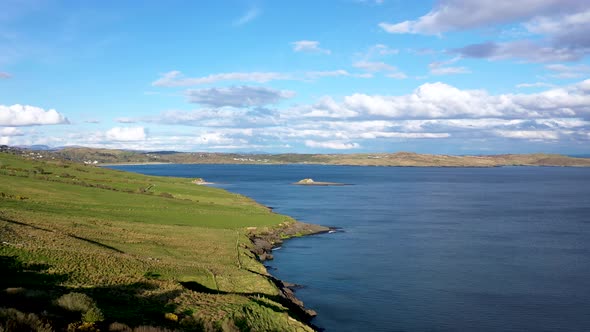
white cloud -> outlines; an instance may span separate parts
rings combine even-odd
[[[505,42],[500,43],[490,42],[470,45],[460,48],[452,50],[465,57],[478,58],[485,58],[493,60],[500,60],[514,58],[522,59],[531,62],[576,61],[583,57],[587,50],[573,47],[561,46],[556,46],[548,44],[544,41],[521,40]]]
[[[53,109],[45,110],[38,107],[26,105],[14,104],[16,105],[8,106],[0,105],[0,126],[24,126],[45,125],[66,124],[70,123],[67,118]]]
[[[162,77],[152,83],[153,86],[170,87],[175,87],[190,86],[214,83],[222,81],[234,81],[249,82],[264,83],[275,80],[285,80],[291,78],[287,75],[275,72],[239,72],[212,74],[204,77],[188,78],[184,77],[180,71],[172,71],[162,75]]]
[[[326,49],[320,48],[320,42],[318,41],[304,40],[299,40],[301,41],[296,41],[291,43],[295,52],[306,52],[317,53],[330,54],[331,52],[330,50]]]
[[[353,67],[372,72],[393,71],[397,71],[397,67],[381,62],[359,61],[355,63],[354,62]]]
[[[246,24],[252,21],[258,17],[259,17],[261,13],[260,9],[256,8],[251,8],[246,12],[239,18],[233,22],[234,25],[239,26]]]
[[[3,127],[5,128],[0,128],[0,136],[23,136],[24,134],[25,133],[21,130],[17,128],[13,127]]]
[[[588,4],[578,0],[521,0],[517,2],[510,0],[442,0],[428,13],[416,20],[412,20],[395,23],[382,22],[378,25],[388,33],[405,33],[438,34],[449,31],[469,29],[530,19],[537,16],[554,13],[555,12],[574,11],[584,7],[588,7]]]
[[[555,85],[549,83],[543,82],[536,82],[534,83],[525,83],[517,84],[516,87],[519,88],[528,88],[547,87],[555,87]]]
[[[138,121],[136,120],[131,118],[125,117],[119,117],[121,118],[117,118],[115,121],[119,123],[135,123]],[[97,122],[92,122],[95,123]]]
[[[590,66],[586,65],[572,65],[570,66],[562,64],[550,64],[545,66],[545,68],[555,73],[550,76],[560,78],[577,78],[582,77],[590,72]]]
[[[398,68],[392,65],[390,65],[380,61],[368,61],[362,60],[364,61],[358,61],[352,64],[355,67],[361,69],[367,72],[368,77],[372,77],[373,73],[382,72],[386,72],[385,76],[388,77],[398,79],[406,79],[408,75],[398,70]]]
[[[126,142],[133,141],[141,141],[145,140],[147,136],[145,128],[141,127],[115,127],[105,132],[105,137],[107,140],[114,141]]]
[[[538,130],[521,131],[517,130],[513,131],[503,130],[495,131],[496,135],[503,137],[510,138],[520,139],[537,140],[559,140],[559,133],[555,132],[556,131]]]
[[[399,53],[399,49],[394,49],[387,46],[383,44],[376,44],[368,51],[371,53],[375,53],[379,55],[385,56],[386,55],[394,55]]]
[[[444,61],[436,61],[429,64],[430,73],[434,75],[462,74],[471,73],[471,71],[465,67],[457,66],[448,66],[461,60],[460,55],[451,59]]]
[[[358,93],[344,97],[342,102],[337,102],[329,97],[324,97],[319,103],[309,106],[300,106],[295,110],[294,114],[311,117],[349,118],[360,117],[377,117],[407,119],[427,118],[476,118],[489,117],[512,118],[536,118],[565,116],[569,117],[586,115],[590,113],[590,80],[586,80],[577,84],[563,88],[558,88],[532,94],[513,94],[491,95],[484,90],[463,90],[440,82],[423,84],[412,93],[407,95],[393,96],[368,95]]]
[[[270,89],[270,88],[247,86],[237,86],[239,87],[215,88],[192,90],[187,91],[190,102],[197,103],[204,105],[216,107],[230,106],[233,107],[244,107],[261,106],[278,103],[282,100],[294,97],[295,93],[292,91]]]
[[[307,140],[306,139],[305,144],[307,147],[316,148],[332,149],[339,150],[343,150],[359,148],[361,146],[357,143],[353,143],[338,141],[321,141]]]
[[[449,133],[419,133],[397,132],[364,132],[359,135],[359,138],[365,139],[386,138],[395,138],[416,139],[428,139],[447,138],[451,136]]]
[[[544,37],[507,41],[509,42],[489,42],[469,45],[453,50],[466,57],[485,58],[496,60],[514,58],[522,59],[533,62],[572,61],[579,60],[590,53],[590,36],[587,32],[590,28],[590,2],[578,0],[523,0],[516,2],[509,0],[441,0],[431,11],[415,20],[410,20],[397,23],[388,23],[384,22],[378,25],[387,32],[396,34],[407,33],[438,35],[448,31],[463,30],[513,23],[520,23],[521,29],[529,34]]]
[[[587,35],[590,28],[590,4],[586,2],[585,11],[578,11],[568,14],[536,17],[523,25],[529,31],[536,34],[551,36],[555,43],[559,45],[590,47],[590,36]]]
[[[460,74],[464,74],[471,73],[471,71],[465,67],[454,67],[450,66],[448,67],[444,67],[430,66],[430,73],[434,75],[439,75]]]
[[[349,72],[345,70],[339,69],[340,70],[324,71],[310,71],[305,73],[306,78],[313,79],[328,77],[350,76],[352,75]]]
[[[338,103],[331,97],[326,96],[321,98],[318,102],[312,105],[301,106],[293,109],[293,116],[297,117],[300,116],[314,118],[348,118],[358,116],[359,114],[358,112],[351,110],[342,105]]]

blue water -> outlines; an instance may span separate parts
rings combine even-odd
[[[296,295],[319,314],[313,323],[329,331],[590,331],[590,169],[575,168],[511,167],[483,169],[465,168],[405,168],[292,165],[285,166],[247,165],[151,165],[112,167],[146,174],[197,177],[218,183],[219,187],[249,196],[281,213],[289,215],[302,221],[340,227],[344,231],[289,240],[275,253],[275,260],[267,263],[276,277],[305,286]],[[310,187],[289,185],[308,176],[319,181],[345,182],[352,185],[335,187]]]

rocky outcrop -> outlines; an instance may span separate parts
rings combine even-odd
[[[333,230],[327,227],[294,221],[287,221],[275,227],[254,228],[252,227],[247,229],[248,234],[252,244],[250,250],[257,256],[260,261],[273,260],[272,249],[281,245],[283,241],[289,238],[307,235],[323,233]],[[282,302],[290,311],[308,323],[317,313],[313,310],[305,308],[304,303],[295,296],[294,290],[298,285],[285,282],[267,273],[266,277],[276,286],[279,291],[280,297],[284,299]]]
[[[346,185],[342,183],[328,182],[322,182],[314,181],[314,180],[310,178],[306,178],[292,184],[298,185],[315,186],[339,186]]]

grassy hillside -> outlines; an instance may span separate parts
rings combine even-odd
[[[295,222],[288,217],[276,214],[247,198],[218,189],[196,185],[186,178],[151,177],[60,161],[42,162],[0,152],[0,330],[54,330],[151,331],[146,326],[188,331],[211,330],[277,331],[309,330],[288,307],[274,283],[267,277],[266,271],[250,251],[251,242],[246,235],[246,229],[259,231]]]
[[[436,155],[405,152],[368,154],[248,154],[222,153],[190,153],[168,152],[147,152],[84,148],[67,148],[54,152],[38,152],[46,158],[54,156],[80,162],[96,163],[184,163],[207,164],[280,164],[299,163],[345,165],[376,166],[471,167],[520,166],[567,166],[590,167],[590,158],[576,158],[554,154],[517,154],[470,156]]]

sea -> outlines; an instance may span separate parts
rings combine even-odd
[[[336,232],[291,239],[274,251],[274,260],[265,263],[272,274],[281,279],[301,285],[296,294],[307,306],[318,313],[312,324],[328,331],[590,331],[590,168],[540,167],[456,168],[424,168],[306,165],[139,165],[135,166],[111,166],[117,169],[153,175],[188,177],[201,177],[229,191],[246,195],[282,214],[292,216],[298,220],[337,228]],[[303,178],[348,184],[344,186],[299,186],[291,184]]]

